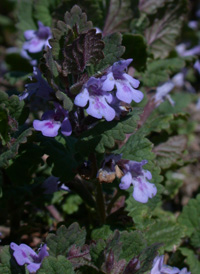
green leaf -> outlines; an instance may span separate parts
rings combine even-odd
[[[154,60],[148,63],[146,71],[143,73],[136,73],[135,76],[140,76],[142,82],[144,86],[150,87],[154,87],[158,86],[161,82],[164,82],[168,80],[170,74],[178,72],[185,66],[185,62],[183,59],[179,58],[170,58],[172,59],[158,60]]]
[[[31,135],[32,133],[32,129],[28,128],[30,129],[25,130],[13,143],[9,149],[10,150],[8,150],[4,152],[0,155],[0,167],[5,167],[8,163],[9,160],[13,158],[17,155],[20,144],[26,143],[27,141],[27,137]]]
[[[11,71],[7,72],[4,76],[5,78],[9,83],[10,85],[14,85],[18,83],[20,81],[24,81],[28,79],[28,77],[32,75],[32,74],[26,72],[20,71]]]
[[[64,92],[58,91],[56,93],[56,97],[61,101],[63,102],[63,108],[69,111],[71,111],[73,107],[73,104],[71,100]]]
[[[154,244],[150,246],[145,249],[144,250],[140,256],[139,259],[141,263],[140,268],[137,272],[137,274],[142,274],[147,272],[145,271],[151,270],[153,261],[157,254],[158,250],[160,246],[160,245],[156,243],[156,245],[154,242]]]
[[[71,10],[70,12],[66,12],[64,18],[65,23],[72,28],[74,28],[76,25],[78,33],[81,33],[87,31],[92,28],[92,22],[88,21],[87,22],[87,17],[86,13],[83,13],[79,6],[75,5]]]
[[[123,244],[122,245],[122,250],[120,255],[120,259],[124,259],[127,261],[131,260],[134,256],[138,256],[143,250],[145,247],[146,249],[146,242],[143,234],[137,231],[132,231],[130,232],[124,231],[121,233],[120,240]]]
[[[68,45],[64,45],[64,51],[63,49],[64,59],[61,71],[65,77],[66,75],[70,73],[75,74],[79,74],[83,72],[86,67],[87,66],[91,64],[96,64],[100,60],[104,58],[103,52],[102,51],[104,47],[104,43],[101,39],[101,34],[96,34],[96,30],[94,29],[90,29],[85,33],[81,33],[72,43]]]
[[[13,274],[27,274],[28,272],[26,271],[24,266],[19,266],[15,259],[11,254],[9,246],[4,246],[0,254],[0,273]]]
[[[112,65],[113,65],[114,62],[119,61],[120,56],[121,57],[125,50],[125,48],[121,45],[122,41],[122,35],[119,33],[115,33],[108,36],[104,37],[103,41],[105,44],[105,46],[103,51],[104,55],[104,59],[101,60],[94,68],[95,72],[101,71],[102,70]]]
[[[132,64],[134,68],[140,71],[140,70],[144,70],[146,66],[147,56],[147,46],[145,41],[142,35],[138,34],[125,33],[123,36],[122,45],[125,46],[125,51],[122,57],[125,59],[127,59],[132,58],[133,60]]]
[[[65,201],[63,205],[62,203],[62,208],[65,213],[69,214],[69,215],[74,213],[78,211],[79,207],[83,202],[80,196],[76,194],[71,194],[70,196],[69,194]]]
[[[139,114],[141,113],[141,109],[135,108],[135,109],[124,118],[123,118],[119,121],[110,121],[112,122],[103,121],[99,122],[98,125],[93,128],[94,129],[89,130],[81,135],[79,140],[77,143],[78,149],[86,155],[95,150],[96,152],[100,153],[104,153],[106,149],[107,148],[111,148],[115,146],[115,140],[123,141],[125,139],[125,135],[126,133],[130,133],[134,131],[137,125],[137,121],[139,118]]]
[[[161,167],[161,169],[166,169],[170,167],[170,166],[174,164],[179,165],[183,165],[184,162],[183,157],[183,152],[185,151],[187,144],[187,137],[184,135],[177,135],[179,136],[174,136],[169,138],[167,141],[156,146],[153,150],[153,151],[156,155],[156,161],[157,165]]]
[[[199,231],[200,223],[200,194],[198,195],[197,195],[196,199],[190,199],[189,203],[185,206],[184,205],[183,211],[180,215],[178,219],[178,222],[185,227],[186,230],[185,233],[187,236],[191,236],[194,233],[198,231]]]
[[[69,146],[66,139],[64,137],[64,144],[63,144],[52,138],[52,139],[44,137],[40,135],[39,140],[41,140],[41,146],[43,149],[45,154],[49,155],[48,159],[47,160],[48,165],[53,166],[52,172],[54,176],[59,177],[61,181],[69,181],[74,178],[76,170],[77,164],[77,163],[74,157],[73,152]]]
[[[157,10],[159,8],[165,7],[163,6],[167,4],[166,3],[172,2],[174,0],[158,0],[160,1],[154,0],[147,0],[149,1],[144,0],[140,0],[139,3],[139,10],[144,13],[149,14],[154,14]]]
[[[98,243],[92,243],[90,247],[90,253],[92,261],[96,266],[100,268],[104,261],[104,250],[106,245],[105,241],[104,241],[100,239],[100,240],[96,242]]]
[[[45,26],[51,26],[52,24],[52,14],[55,9],[59,5],[61,1],[59,0],[36,0],[34,3],[34,17],[35,17],[37,21],[42,21]]]
[[[113,0],[109,1],[109,7],[103,31],[104,35],[106,35],[119,31],[119,32],[123,32],[128,31],[129,25],[131,20],[133,16],[132,5],[132,1],[128,0],[124,1],[118,0]]]
[[[70,261],[65,258],[67,257],[62,256],[58,256],[57,258],[50,256],[48,257],[47,257],[43,260],[42,265],[38,272],[36,273],[41,274],[62,274],[71,274],[75,273],[73,269],[73,267]]]
[[[26,30],[33,30],[37,29],[37,26],[33,18],[33,1],[25,0],[20,0],[17,2],[18,4],[16,11],[17,10],[18,21],[20,21],[17,24],[17,28],[20,30],[21,34],[21,39],[24,40],[24,36],[23,35]]]
[[[181,243],[181,239],[184,235],[184,231],[183,227],[171,221],[157,221],[149,227],[145,234],[145,237],[149,245],[156,243],[159,243],[164,245],[159,249],[161,254],[165,251],[171,251],[176,244],[176,246]]]
[[[189,265],[191,273],[194,274],[199,274],[200,272],[200,263],[197,257],[193,251],[187,248],[179,248],[179,249],[184,256],[186,256],[186,263]]]
[[[100,240],[98,239],[106,240],[112,233],[113,232],[109,225],[103,225],[103,226],[99,228],[93,229],[91,236],[92,239],[95,240]]]
[[[145,31],[145,37],[155,58],[159,58],[163,59],[168,56],[169,52],[174,49],[176,38],[180,35],[181,27],[187,11],[187,0],[179,0],[168,3],[168,5],[165,5],[163,9],[159,9],[156,14],[151,25]]]
[[[67,256],[68,253],[72,245],[82,246],[85,243],[86,233],[85,229],[80,229],[78,223],[73,223],[72,225],[67,228],[63,225],[57,230],[56,235],[51,233],[48,235],[46,241],[49,248],[49,254],[52,256],[56,256],[60,255]]]

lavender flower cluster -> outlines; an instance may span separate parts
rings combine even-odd
[[[83,87],[80,93],[75,97],[74,102],[75,106],[84,107],[89,103],[89,107],[85,110],[88,114],[98,119],[104,118],[108,121],[112,121],[116,116],[120,116],[122,111],[121,102],[124,102],[130,104],[132,100],[138,103],[143,99],[143,93],[136,89],[139,85],[139,81],[133,78],[124,71],[132,61],[132,58],[127,60],[122,60],[113,64],[113,66],[108,69],[106,75],[104,75],[100,78],[91,77]],[[72,128],[69,119],[68,111],[66,111],[57,103],[55,103],[55,109],[44,113],[42,117],[42,121],[35,120],[33,124],[36,131],[41,131],[44,136],[53,137],[57,136],[60,127],[63,135],[68,136],[72,134]],[[37,76],[41,88],[37,89],[38,96],[42,96],[45,92],[49,91],[48,99],[51,92],[51,89],[48,84],[44,85],[43,79]],[[27,84],[27,89],[29,92],[34,84]]]

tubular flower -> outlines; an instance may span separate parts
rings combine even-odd
[[[43,245],[38,254],[31,248],[25,244],[22,244],[18,245],[13,242],[10,244],[10,248],[15,251],[14,252],[13,255],[18,264],[19,265],[21,266],[25,264],[29,265],[27,266],[29,273],[36,273],[36,272],[40,267],[42,262],[45,257],[49,256],[49,254],[46,249],[46,245],[47,244]]]
[[[58,131],[60,127],[61,129],[61,133],[66,136],[67,136],[71,135],[72,131],[71,123],[70,122],[68,116],[68,111],[64,110],[60,105],[56,104],[56,109],[45,112],[42,117],[42,121],[38,120],[34,120],[33,123],[34,130],[41,131],[44,136],[50,137],[54,137],[58,135]]]
[[[145,170],[141,167],[147,163],[147,162],[148,161],[144,160],[140,162],[132,161],[128,161],[123,165],[123,169],[124,175],[121,179],[121,183],[120,183],[119,187],[124,190],[129,188],[132,184],[134,187],[133,194],[133,198],[137,201],[143,203],[147,203],[149,198],[153,198],[156,194],[157,193],[157,189],[155,185],[147,181],[152,179],[151,171]]]
[[[106,91],[112,91],[116,86],[116,97],[121,101],[129,104],[133,101],[132,100],[139,104],[143,98],[143,93],[137,89],[140,83],[137,79],[132,78],[129,74],[125,73],[125,70],[132,61],[134,59],[128,59],[126,60],[122,60],[114,63],[113,66],[108,69],[107,79],[104,81],[102,89]]]
[[[150,274],[191,274],[191,272],[188,272],[186,267],[181,270],[176,267],[172,267],[164,264],[164,256],[162,255],[163,256],[158,256],[154,259],[153,266],[151,270]]]
[[[104,117],[107,121],[112,121],[115,117],[115,113],[114,109],[107,103],[111,103],[113,98],[112,94],[107,92],[102,89],[103,80],[104,79],[100,78],[91,77],[83,88],[83,89],[75,98],[74,104],[78,106],[83,107],[87,105],[87,104],[89,100],[89,105],[87,109],[86,110],[88,114],[98,119],[100,119]]]
[[[31,97],[34,93],[37,96],[42,98],[46,100],[50,100],[54,91],[53,90],[49,85],[47,81],[43,79],[42,75],[40,71],[37,67],[33,67],[33,77],[30,77],[30,79],[34,78],[38,81],[36,82],[35,82],[27,84],[26,85],[25,87],[27,91],[23,93],[20,97],[20,101],[21,100]]]
[[[49,46],[48,40],[52,37],[51,30],[49,27],[45,26],[44,26],[42,22],[38,21],[38,30],[28,30],[24,32],[24,36],[27,41],[23,43],[23,49],[26,50],[31,53],[36,53],[42,51],[43,47],[47,46],[47,45]]]

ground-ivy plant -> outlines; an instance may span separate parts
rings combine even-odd
[[[2,64],[0,68],[0,226],[0,273],[25,274],[71,274],[76,273],[129,274],[133,273],[142,274],[200,274],[200,233],[199,158],[200,154],[199,133],[200,99],[199,95],[200,63],[197,57],[200,53],[199,32],[200,7],[197,1],[177,0],[148,1],[140,0],[81,0],[24,0],[14,1],[4,0],[0,32]]]

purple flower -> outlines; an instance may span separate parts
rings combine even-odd
[[[46,249],[47,248],[46,244],[44,245],[43,245],[38,254],[31,248],[25,244],[22,244],[18,245],[13,242],[10,244],[10,248],[13,250],[14,250],[13,256],[14,256],[18,264],[21,266],[25,264],[29,265],[27,267],[30,273],[36,273],[36,272],[40,267],[43,260],[46,256],[49,256],[49,254]]]
[[[52,37],[50,28],[46,26],[44,26],[42,22],[38,21],[38,27],[39,27],[37,31],[35,30],[28,30],[24,32],[24,36],[27,41],[23,43],[23,49],[28,51],[31,53],[36,53],[42,51],[43,47],[47,46],[47,45],[49,46],[48,40]]]
[[[116,85],[117,92],[116,90],[116,97],[121,101],[129,104],[133,101],[132,100],[138,103],[142,101],[144,94],[140,91],[135,89],[139,86],[140,82],[132,77],[126,73],[124,71],[132,61],[132,59],[128,59],[126,60],[122,60],[113,64],[113,66],[108,69],[108,72],[107,79],[104,81],[102,89],[106,91],[112,91]]]
[[[70,189],[66,186],[64,185],[66,184],[61,184],[60,186],[60,182],[58,177],[51,176],[49,177],[43,182],[42,187],[45,189],[44,194],[52,194],[57,191],[61,190],[70,191]]]
[[[83,90],[75,97],[74,104],[78,106],[83,107],[87,105],[87,104],[89,100],[89,105],[87,109],[86,110],[88,114],[98,119],[100,119],[104,117],[107,121],[112,121],[115,117],[115,113],[114,109],[107,104],[111,102],[113,98],[112,94],[105,91],[104,92],[102,88],[103,80],[103,76],[100,80],[100,78],[91,77],[83,88]]]
[[[54,91],[49,85],[46,80],[44,80],[40,71],[37,67],[33,67],[33,77],[31,77],[31,81],[34,77],[37,81],[37,82],[26,84],[25,88],[26,88],[27,91],[23,93],[20,97],[21,101],[22,100],[28,97],[28,98],[32,96],[33,94],[46,100],[49,100],[53,98],[52,95]]]
[[[55,104],[56,106],[55,110],[51,110],[44,113],[42,117],[42,121],[38,120],[34,120],[33,123],[34,130],[41,131],[44,136],[50,137],[54,137],[58,135],[58,131],[61,127],[61,133],[66,136],[67,136],[71,135],[72,131],[71,123],[70,122],[68,116],[68,111],[64,110],[59,104]]]
[[[147,162],[148,161],[144,160],[140,162],[132,161],[126,161],[126,162],[123,166],[123,171],[125,175],[121,178],[121,182],[119,186],[122,190],[127,189],[131,186],[131,183],[134,187],[133,194],[133,198],[137,201],[143,203],[147,203],[149,198],[153,198],[156,194],[157,193],[157,189],[155,185],[147,181],[152,179],[151,171],[145,170],[141,167],[147,163]]]
[[[157,87],[155,97],[154,95],[155,101],[157,106],[161,104],[160,103],[164,101],[165,98],[167,98],[173,106],[174,104],[174,102],[169,95],[170,91],[175,87],[174,83],[172,81],[168,81],[161,85],[162,86]]]
[[[184,269],[180,270],[176,267],[172,267],[164,264],[164,255],[160,256],[158,256],[154,259],[153,266],[151,270],[150,274],[191,274],[191,272],[189,272],[188,273],[187,268],[182,268]]]

